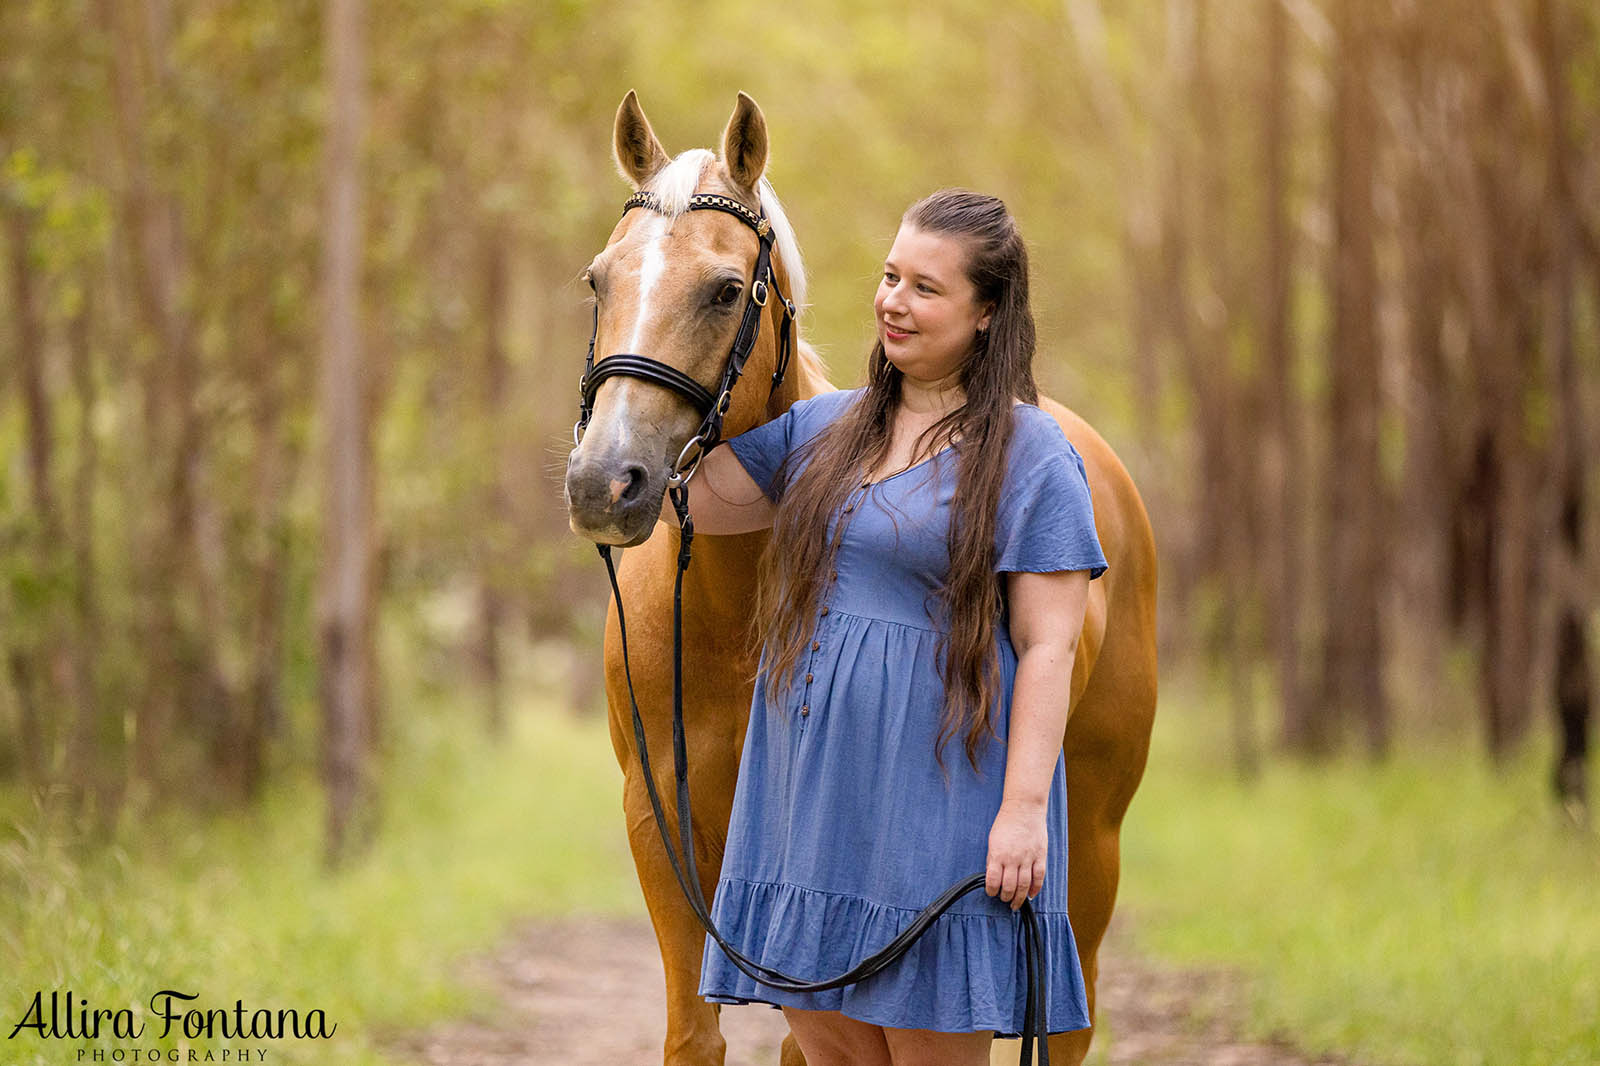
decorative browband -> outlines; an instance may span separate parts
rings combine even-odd
[[[687,210],[713,209],[736,215],[742,219],[762,237],[766,237],[770,229],[770,222],[765,218],[734,198],[712,193],[699,193],[690,197],[687,203]],[[661,214],[667,213],[656,195],[641,190],[628,199],[623,206],[623,214],[635,207],[643,207]]]

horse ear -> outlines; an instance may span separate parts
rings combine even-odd
[[[738,95],[736,107],[724,134],[723,143],[723,160],[729,176],[736,185],[753,193],[766,167],[768,156],[768,141],[767,128],[763,113],[753,99],[741,91]]]
[[[654,133],[637,100],[635,91],[630,89],[622,101],[617,114],[614,133],[614,149],[616,162],[623,177],[631,181],[636,189],[640,188],[658,171],[670,161],[667,154]]]

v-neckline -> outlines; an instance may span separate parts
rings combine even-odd
[[[921,461],[878,480],[864,482],[859,486],[864,489],[883,484],[889,481],[911,472],[954,450],[953,445],[938,451]]]
[[[955,449],[953,444],[934,453],[925,459],[886,477],[873,481],[864,481],[859,487],[865,489],[884,483],[914,470]],[[1020,406],[1036,406],[1027,404],[1023,401],[1013,401],[1013,409]]]

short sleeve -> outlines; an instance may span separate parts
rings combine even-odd
[[[1105,572],[1107,565],[1095,528],[1091,496],[1081,456],[1067,443],[1064,449],[1051,449],[1014,482],[1009,481],[996,518],[996,571],[1047,572],[1089,570],[1091,580]]]
[[[803,445],[844,410],[861,389],[823,393],[797,401],[777,418],[730,438],[726,442],[746,471],[768,497],[776,502],[781,494],[781,487],[776,484],[778,471],[791,452]]]
[[[774,482],[778,470],[790,451],[796,417],[795,405],[791,405],[782,415],[728,439],[726,443],[749,475],[769,498],[777,501],[778,495]]]

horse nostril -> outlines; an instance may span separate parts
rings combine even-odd
[[[613,503],[626,504],[639,497],[648,479],[648,474],[643,466],[636,464],[630,464],[623,469],[619,477],[611,479],[610,486]]]

